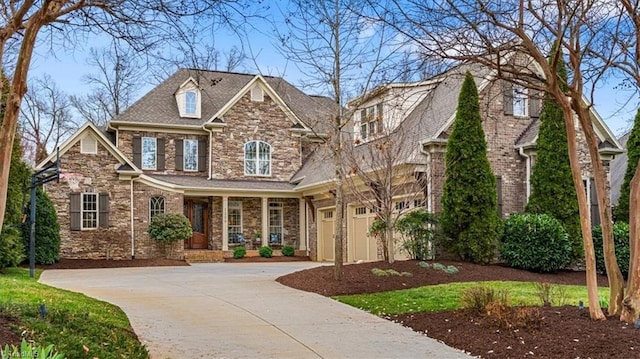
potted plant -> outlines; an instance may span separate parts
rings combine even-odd
[[[254,240],[257,243],[261,243],[261,239],[262,235],[260,230],[254,230],[253,234]]]

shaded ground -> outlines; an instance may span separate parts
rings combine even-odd
[[[19,324],[14,318],[5,317],[0,314],[0,347],[4,348],[5,345],[10,344],[16,345],[20,344],[21,340],[20,334],[16,333]]]
[[[640,331],[621,322],[616,318],[596,322],[589,319],[588,311],[571,306],[565,307],[522,309],[533,313],[529,322],[520,328],[504,326],[491,318],[466,311],[456,311],[429,313],[418,313],[394,316],[388,318],[454,347],[484,358],[625,358],[640,357]],[[483,266],[466,263],[439,261],[443,264],[456,266],[460,271],[453,275],[440,271],[420,268],[415,261],[398,261],[391,265],[381,262],[345,265],[343,282],[333,280],[333,266],[323,266],[289,274],[276,279],[281,283],[295,288],[328,296],[347,294],[369,293],[453,282],[496,280],[527,281],[585,285],[585,273],[565,271],[555,274],[539,274],[498,266]],[[388,269],[392,268],[399,272],[412,272],[412,277],[377,277],[370,272],[372,268]],[[606,276],[598,276],[599,285],[607,286]]]
[[[176,260],[161,258],[154,258],[150,259],[117,260],[115,260],[68,259],[62,259],[58,262],[50,265],[38,265],[37,268],[48,269],[78,269],[101,268],[137,267],[169,266],[188,266],[189,264],[182,260]]]

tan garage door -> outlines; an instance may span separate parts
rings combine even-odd
[[[335,213],[335,209],[319,210],[319,218],[320,220],[318,237],[319,239],[318,260],[323,261],[334,261],[334,235]]]
[[[364,261],[377,260],[377,249],[376,238],[368,234],[371,225],[375,220],[375,214],[369,209],[363,206],[351,207],[351,221],[348,241],[350,250],[349,259],[351,261],[366,260]]]

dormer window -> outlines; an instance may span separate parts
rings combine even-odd
[[[359,111],[360,115],[360,138],[364,141],[377,135],[382,133],[384,128],[383,121],[383,106],[381,102],[379,104],[365,108]]]
[[[197,95],[195,91],[187,91],[185,94],[185,113],[188,115],[196,115],[197,109]]]
[[[185,118],[201,118],[201,94],[196,82],[191,78],[190,78],[182,84],[175,94],[175,97],[180,117]]]

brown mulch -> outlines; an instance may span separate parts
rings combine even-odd
[[[640,358],[640,330],[611,317],[604,321],[594,321],[589,318],[588,309],[581,310],[573,306],[510,309],[516,311],[533,311],[535,319],[519,327],[511,327],[499,324],[494,319],[464,310],[432,313],[417,313],[387,317],[419,332],[476,356],[496,359],[536,357],[541,358]],[[278,282],[295,288],[328,296],[349,294],[372,293],[453,282],[500,280],[525,281],[585,285],[585,272],[564,271],[554,274],[539,274],[495,265],[485,266],[449,261],[437,261],[446,265],[455,265],[460,271],[455,274],[448,274],[442,271],[420,268],[417,261],[398,261],[393,264],[379,262],[345,265],[343,280],[339,282],[333,279],[333,266],[323,266],[297,272],[278,278]],[[387,269],[413,273],[412,277],[377,277],[370,272],[372,268]],[[598,276],[599,286],[608,286],[606,276]]]
[[[19,345],[21,342],[21,336],[17,333],[11,327],[18,327],[18,322],[13,318],[0,315],[0,346],[3,350],[5,345]]]
[[[50,265],[38,265],[37,268],[48,269],[80,269],[103,268],[137,267],[173,266],[189,266],[189,264],[182,260],[175,260],[163,258],[153,258],[149,259],[118,260],[96,259],[62,259],[58,262]]]
[[[306,261],[310,261],[309,257],[299,256],[274,256],[270,258],[267,258],[259,256],[251,256],[249,257],[245,257],[236,259],[234,258],[225,258],[225,262],[238,263],[247,262],[251,263],[260,262],[289,262]]]

